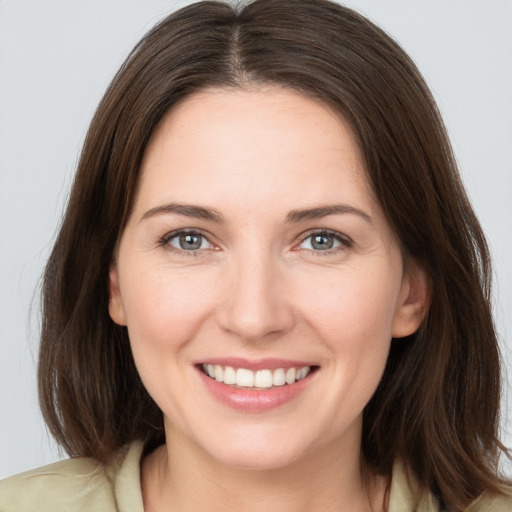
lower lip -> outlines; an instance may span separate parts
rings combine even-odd
[[[295,399],[301,394],[311,381],[312,373],[308,374],[305,378],[290,385],[288,384],[267,389],[257,390],[255,388],[249,389],[241,389],[233,387],[217,381],[207,376],[198,368],[199,374],[209,391],[222,403],[234,409],[247,412],[263,412],[277,408]]]

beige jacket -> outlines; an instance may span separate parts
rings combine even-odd
[[[89,458],[77,458],[66,460],[8,478],[0,482],[0,512],[143,512],[143,504],[140,483],[140,462],[142,451],[142,443],[136,442],[119,451],[112,463],[106,467]],[[413,482],[409,482],[400,463],[395,465],[392,478],[389,512],[438,512],[438,508],[433,498],[427,495],[421,496]],[[499,499],[490,501],[478,500],[467,512],[512,512],[512,501]]]

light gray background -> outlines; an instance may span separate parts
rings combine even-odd
[[[54,461],[61,457],[45,430],[37,406],[35,377],[38,315],[36,287],[61,215],[80,147],[90,118],[107,84],[131,48],[157,20],[188,1],[135,0],[0,0],[0,477]],[[469,194],[489,238],[496,267],[495,313],[509,375],[512,375],[512,19],[512,2],[507,0],[353,0],[345,3],[363,12],[392,34],[413,57],[433,90],[447,124]],[[512,415],[508,412],[503,440],[511,446]],[[504,400],[505,415],[512,402]],[[512,464],[505,467],[511,475]],[[510,383],[505,391],[511,395]]]

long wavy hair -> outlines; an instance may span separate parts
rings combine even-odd
[[[325,0],[257,0],[238,8],[219,2],[201,2],[179,10],[156,25],[133,50],[109,86],[90,125],[62,225],[44,274],[42,330],[39,365],[40,406],[51,432],[70,455],[91,456],[106,463],[117,448],[136,439],[143,439],[149,449],[164,442],[162,413],[143,387],[132,358],[127,330],[111,321],[108,311],[108,277],[115,247],[130,214],[138,183],[141,160],[149,139],[163,117],[182,99],[207,87],[243,87],[270,83],[287,87],[319,100],[339,113],[351,126],[357,138],[369,180],[406,257],[411,258],[426,270],[432,283],[432,301],[428,315],[416,334],[393,342],[384,376],[363,415],[362,459],[374,474],[391,475],[393,460],[400,457],[422,487],[434,493],[450,510],[460,510],[484,492],[502,493],[507,483],[497,475],[498,456],[505,450],[498,438],[500,391],[500,355],[490,307],[491,273],[488,246],[462,185],[443,123],[431,94],[413,62],[387,34],[356,12]]]

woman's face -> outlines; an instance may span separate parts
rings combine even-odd
[[[168,443],[187,444],[208,457],[235,467],[277,468],[313,455],[319,450],[359,452],[362,411],[377,387],[386,363],[391,338],[414,333],[423,317],[422,272],[412,267],[406,274],[400,250],[367,181],[359,149],[348,125],[324,105],[288,89],[268,87],[248,90],[206,90],[192,96],[173,109],[153,135],[145,154],[134,208],[119,245],[110,280],[110,314],[116,323],[127,325],[135,362],[145,386],[164,414]]]

